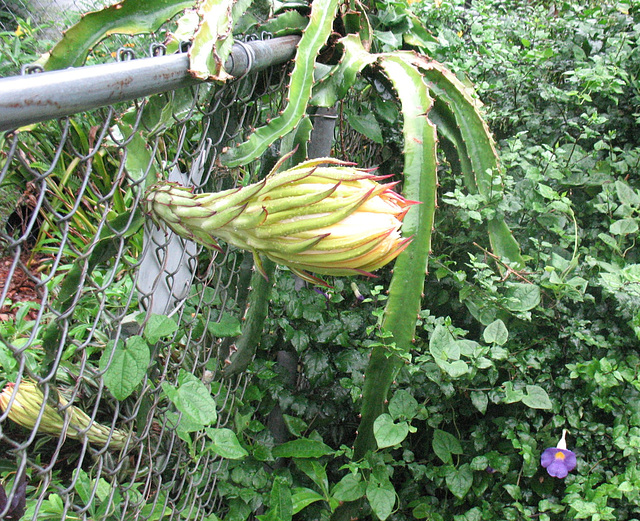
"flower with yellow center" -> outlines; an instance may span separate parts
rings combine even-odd
[[[563,430],[561,438],[556,447],[548,448],[544,450],[541,456],[541,464],[551,476],[559,478],[565,478],[571,470],[576,467],[577,460],[574,452],[567,449],[566,440],[567,431]]]

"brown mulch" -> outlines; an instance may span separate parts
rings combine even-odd
[[[21,256],[21,262],[16,267],[10,280],[8,280],[11,269],[14,259],[12,256],[7,256],[0,259],[0,293],[3,292],[8,281],[9,286],[6,295],[6,299],[11,301],[13,305],[7,305],[6,300],[0,308],[0,321],[14,319],[17,310],[14,305],[19,302],[34,302],[40,304],[42,301],[41,297],[36,288],[36,284],[23,269],[22,265],[32,272],[36,270],[44,258],[41,256],[33,256],[28,252],[24,252]],[[30,309],[25,317],[30,320],[35,320],[37,316],[37,309]]]

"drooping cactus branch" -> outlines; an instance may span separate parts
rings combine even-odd
[[[383,55],[380,60],[380,66],[394,86],[400,100],[404,117],[403,131],[404,139],[404,173],[403,196],[423,203],[410,209],[403,224],[403,232],[413,236],[413,241],[398,258],[395,264],[382,326],[384,330],[393,334],[390,340],[400,352],[408,352],[414,336],[417,315],[420,307],[429,253],[436,202],[437,139],[435,126],[429,121],[427,115],[433,103],[421,74],[407,59],[406,55]],[[369,450],[375,450],[376,444],[373,435],[373,423],[378,416],[383,413],[389,389],[403,362],[402,358],[396,354],[390,354],[388,348],[380,346],[374,348],[366,371],[363,391],[362,416],[355,444],[354,458],[359,459]]]

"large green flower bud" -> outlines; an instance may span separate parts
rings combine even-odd
[[[42,391],[35,383],[23,381],[17,386],[11,382],[6,385],[0,396],[0,408],[4,413],[9,406],[12,395],[16,394],[8,412],[8,417],[17,424],[31,430],[35,428],[39,416],[42,416],[36,430],[41,433],[59,436],[63,433],[65,422],[65,414],[69,417],[65,435],[71,438],[82,440],[86,436],[89,442],[102,446],[109,445],[110,448],[117,449],[124,447],[127,438],[127,434],[117,429],[111,429],[94,421],[83,411],[77,407],[70,405],[61,395],[59,398],[61,411],[57,410],[49,404],[44,404],[44,397]]]
[[[409,206],[416,203],[407,200],[392,190],[394,183],[384,185],[378,182],[385,178],[335,159],[323,158],[304,162],[284,172],[272,173],[261,182],[216,193],[195,194],[189,189],[170,182],[155,184],[145,195],[146,210],[157,223],[164,223],[180,236],[193,240],[207,247],[219,249],[216,237],[236,247],[254,252],[257,267],[261,270],[259,253],[287,267],[304,279],[316,283],[323,283],[308,273],[337,276],[359,274],[367,275],[391,261],[409,244],[411,238],[401,238],[400,227]]]

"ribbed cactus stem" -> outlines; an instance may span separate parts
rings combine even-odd
[[[382,324],[384,330],[393,334],[388,340],[394,343],[397,351],[406,353],[410,351],[415,331],[417,314],[420,310],[435,211],[437,162],[436,157],[436,146],[437,142],[435,128],[427,118],[432,102],[421,74],[405,57],[389,55],[381,59],[381,66],[392,82],[401,101],[404,117],[405,166],[403,192],[405,196],[422,201],[421,205],[411,208],[404,221],[404,229],[414,237],[413,242],[396,261]],[[366,452],[377,448],[373,430],[375,419],[385,411],[389,390],[404,360],[387,347],[380,346],[373,349],[365,375],[361,413],[362,417],[354,447],[354,459],[365,457]]]

